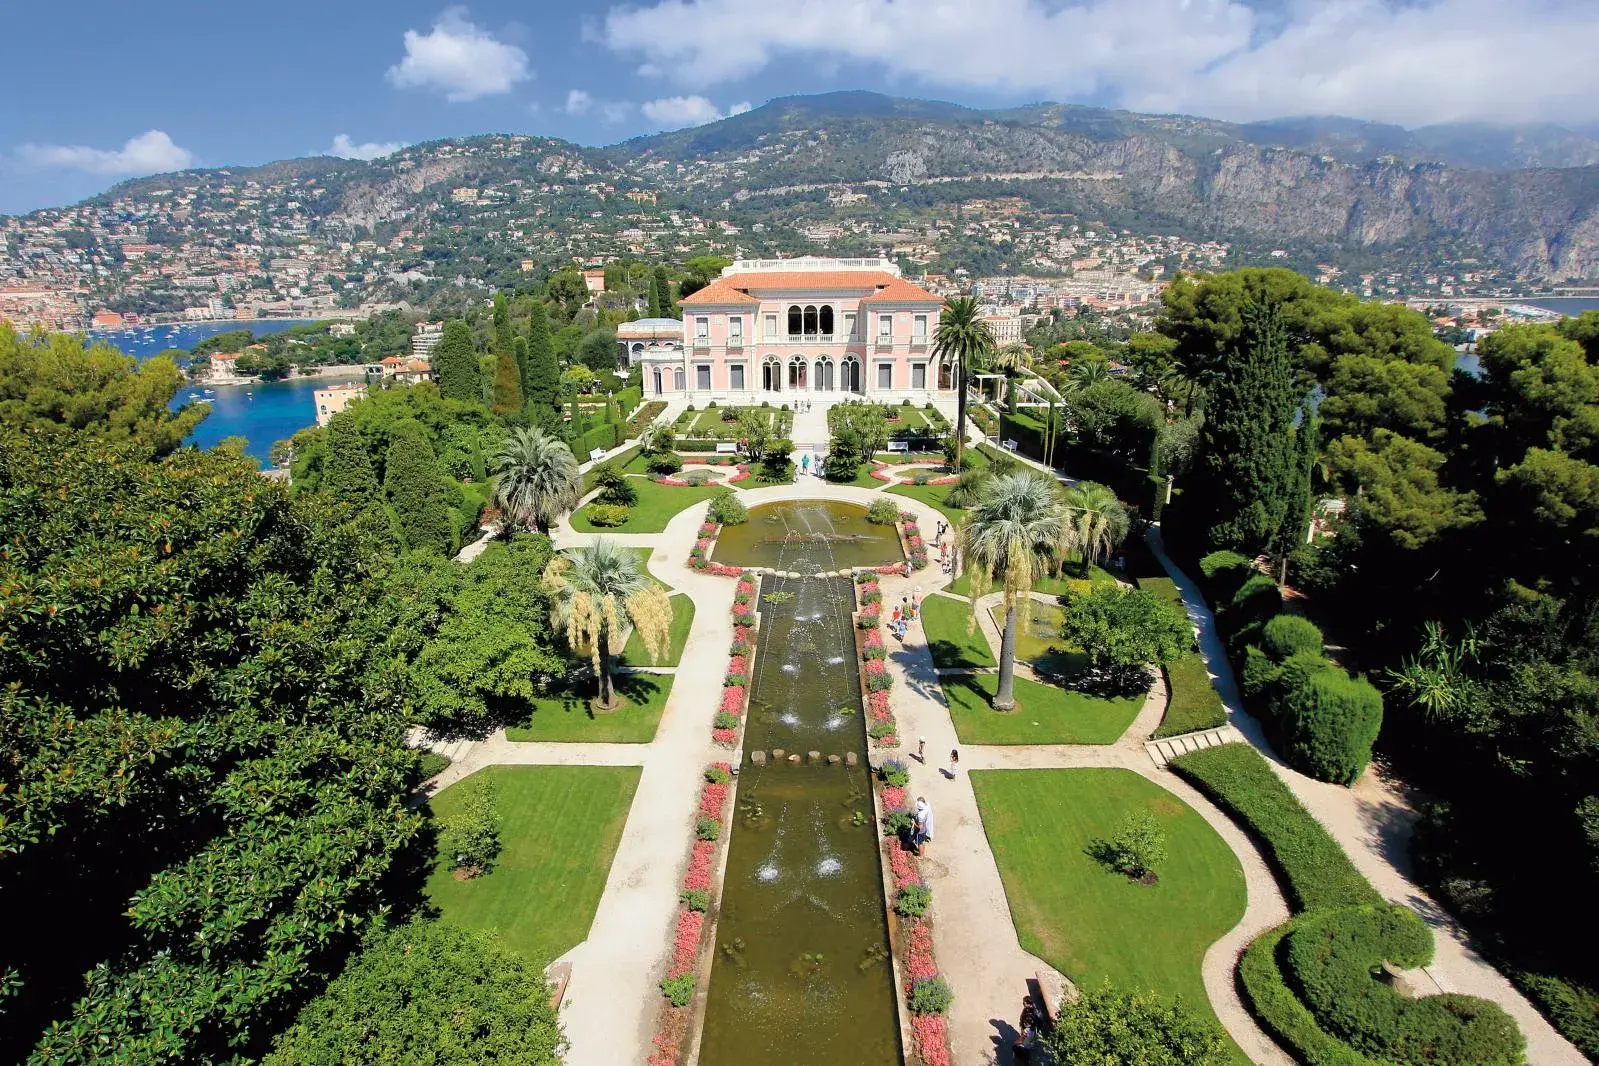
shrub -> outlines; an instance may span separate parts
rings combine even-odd
[[[1281,593],[1275,582],[1267,575],[1255,573],[1247,578],[1219,612],[1218,623],[1232,645],[1252,641],[1265,622],[1280,613],[1282,602]]]
[[[696,820],[696,835],[699,840],[713,841],[719,838],[721,828],[720,824],[716,819],[701,815]]]
[[[885,760],[880,770],[880,776],[884,783],[891,787],[904,788],[908,783],[909,779],[908,768],[902,760],[892,758]]]
[[[660,987],[663,994],[673,1007],[685,1007],[692,1001],[695,989],[693,976],[689,972],[677,976],[664,978],[660,983]]]
[[[887,812],[883,818],[885,831],[888,835],[897,837],[912,830],[915,824],[912,812],[902,807]]]
[[[925,914],[931,903],[932,895],[931,890],[926,884],[919,881],[912,881],[899,890],[893,907],[897,913],[906,917],[919,917]]]
[[[715,784],[727,784],[731,779],[731,775],[729,771],[719,766],[711,766],[706,769],[704,775],[707,782]]]
[[[1302,616],[1285,614],[1280,614],[1266,622],[1261,635],[1261,647],[1273,660],[1280,662],[1299,652],[1312,652],[1319,656],[1323,653],[1324,641],[1323,634],[1315,624]]]
[[[720,712],[713,718],[713,729],[735,729],[738,727],[740,720],[736,715],[726,712]]]
[[[1182,755],[1171,761],[1171,768],[1264,842],[1267,857],[1279,874],[1290,902],[1298,909],[1382,903],[1382,899],[1320,823],[1311,816],[1258,752],[1247,744],[1231,743]]]
[[[472,871],[473,876],[490,873],[501,848],[500,832],[501,826],[497,803],[497,792],[491,779],[481,775],[473,775],[455,787],[461,789],[461,802],[457,810],[449,816],[440,820],[440,852],[446,856],[450,870]]]
[[[586,516],[592,525],[608,528],[613,528],[625,524],[631,517],[630,509],[625,506],[602,504],[591,504],[586,510]]]
[[[630,505],[636,502],[637,494],[626,475],[612,463],[608,462],[595,468],[592,472],[592,482],[600,491],[600,499],[611,504]]]
[[[1106,983],[1096,991],[1082,990],[1076,999],[1064,1003],[1054,1026],[1041,1039],[1058,1063],[1147,1064],[1162,1066],[1224,1066],[1231,1061],[1224,1034],[1217,1025],[1186,1007],[1180,999],[1165,1003],[1152,993],[1121,991]]]
[[[1115,868],[1135,878],[1143,878],[1156,873],[1167,857],[1165,834],[1156,820],[1146,813],[1133,813],[1123,819],[1108,842],[1105,851]]]
[[[871,503],[866,516],[869,523],[880,525],[894,525],[899,519],[899,510],[895,500],[884,498],[878,498]]]
[[[733,490],[729,489],[713,497],[710,503],[708,514],[710,520],[722,525],[738,525],[748,521],[748,510]]]
[[[953,1000],[952,992],[942,975],[915,979],[912,984],[908,1005],[911,1013],[919,1015],[936,1014],[941,1015],[947,1012]]]
[[[1199,564],[1206,595],[1214,605],[1228,602],[1249,577],[1256,572],[1251,560],[1235,552],[1223,550],[1210,553],[1201,558]]]
[[[880,722],[871,726],[868,731],[869,735],[872,739],[880,739],[895,734],[895,725],[890,722]]]
[[[1351,678],[1340,669],[1329,666],[1310,675],[1305,683],[1285,694],[1282,721],[1287,740],[1285,756],[1296,768],[1320,780],[1349,786],[1357,780],[1369,762],[1383,719],[1382,695],[1365,679]]]
[[[1281,1044],[1292,1051],[1297,1061],[1325,1066],[1375,1066],[1361,1054],[1331,1037],[1319,1026],[1307,1007],[1286,985],[1276,961],[1277,950],[1293,923],[1289,922],[1267,931],[1255,939],[1240,957],[1237,973],[1245,1001],[1263,1028]]]
[[[680,892],[680,900],[683,905],[690,910],[702,913],[708,911],[709,899],[709,892],[705,889],[690,889]]]
[[[1404,906],[1388,905],[1316,912],[1294,919],[1281,950],[1283,973],[1322,1029],[1368,1056],[1433,1066],[1484,1066],[1521,1063],[1525,1042],[1514,1022],[1498,1005],[1472,996],[1449,994],[1410,999],[1374,977],[1383,960],[1405,969],[1428,965],[1433,955],[1432,933],[1415,913]]]
[[[682,458],[675,453],[670,451],[653,455],[647,463],[647,469],[651,472],[658,475],[669,475],[674,474],[682,470],[684,464]]]

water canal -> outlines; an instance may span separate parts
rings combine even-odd
[[[719,561],[800,573],[804,577],[764,577],[760,586],[760,627],[744,750],[798,752],[802,762],[745,763],[741,769],[699,1059],[702,1066],[821,1066],[840,1062],[898,1063],[901,1050],[867,756],[853,622],[854,593],[850,578],[812,576],[853,566],[877,566],[903,558],[894,528],[867,524],[862,508],[831,502],[786,502],[751,508],[749,523],[724,530],[714,554]],[[804,756],[813,750],[825,757],[815,764]],[[843,757],[853,753],[859,765],[848,766]]]

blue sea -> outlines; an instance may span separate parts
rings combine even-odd
[[[1522,300],[1509,300],[1505,302],[1524,304],[1570,316],[1576,316],[1586,311],[1599,310],[1599,298],[1581,297],[1552,297]]]
[[[315,423],[314,390],[333,379],[321,378],[291,378],[284,381],[245,386],[233,385],[217,387],[207,396],[204,385],[181,388],[173,402],[174,409],[190,402],[206,401],[212,404],[212,411],[188,441],[206,449],[233,435],[248,440],[247,452],[265,467],[273,443]],[[207,338],[236,329],[249,329],[258,337],[305,323],[309,320],[269,320],[188,324],[94,333],[93,338],[105,341],[141,360],[169,348],[189,349]],[[358,368],[351,377],[360,377]]]

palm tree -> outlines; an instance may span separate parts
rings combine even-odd
[[[1069,531],[1055,482],[1030,471],[993,477],[987,484],[984,499],[971,509],[958,535],[959,546],[973,572],[972,590],[973,624],[979,600],[996,581],[1003,592],[1006,614],[1000,654],[998,686],[992,705],[998,710],[1014,710],[1014,661],[1018,614],[1030,615],[1030,591],[1037,580],[1052,568]]]
[[[506,518],[507,529],[530,525],[547,534],[554,520],[574,508],[583,494],[578,462],[568,446],[537,427],[517,427],[492,459],[497,473],[493,483],[493,501]]]
[[[959,470],[963,453],[966,425],[967,397],[967,375],[970,367],[982,365],[995,345],[991,326],[979,314],[977,302],[973,297],[958,296],[947,299],[941,312],[933,346],[933,354],[937,360],[951,362],[955,369],[957,399],[955,469]]]
[[[1101,359],[1082,359],[1072,364],[1068,370],[1068,377],[1075,389],[1083,388],[1109,380],[1110,374],[1107,363]]]
[[[1126,507],[1106,485],[1084,480],[1066,490],[1064,503],[1068,521],[1074,528],[1073,542],[1076,549],[1082,553],[1085,575],[1091,565],[1105,559],[1126,537],[1131,524]]]
[[[598,708],[612,710],[618,703],[614,683],[614,656],[620,653],[636,627],[653,663],[664,653],[674,612],[666,593],[647,576],[640,556],[611,539],[597,537],[590,548],[574,550],[551,559],[542,583],[556,595],[552,621],[564,631],[568,645],[575,654],[589,656],[598,682]]]

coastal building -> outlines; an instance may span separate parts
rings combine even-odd
[[[316,422],[318,426],[326,426],[333,416],[345,410],[349,404],[366,396],[366,385],[354,383],[339,383],[315,390],[313,394],[316,414]]]
[[[683,320],[670,318],[647,318],[619,324],[616,331],[622,365],[629,367],[636,365],[646,349],[653,345],[676,345],[680,355],[683,338]]]
[[[210,368],[210,380],[214,382],[227,382],[239,380],[244,377],[237,369],[237,361],[243,353],[237,352],[214,352],[209,356]]]
[[[102,310],[94,313],[91,320],[91,328],[99,330],[114,330],[123,328],[124,323],[123,316],[117,312],[106,310]]]
[[[414,326],[411,347],[411,353],[413,357],[420,359],[427,359],[441,338],[445,323],[441,322],[419,322]]]
[[[684,393],[693,401],[755,402],[785,394],[820,400],[854,397],[924,402],[953,395],[953,369],[933,356],[933,341],[942,299],[903,278],[897,265],[886,258],[804,258],[736,261],[708,286],[681,300],[684,318],[677,348],[657,342],[640,353],[646,395],[666,397]]]

